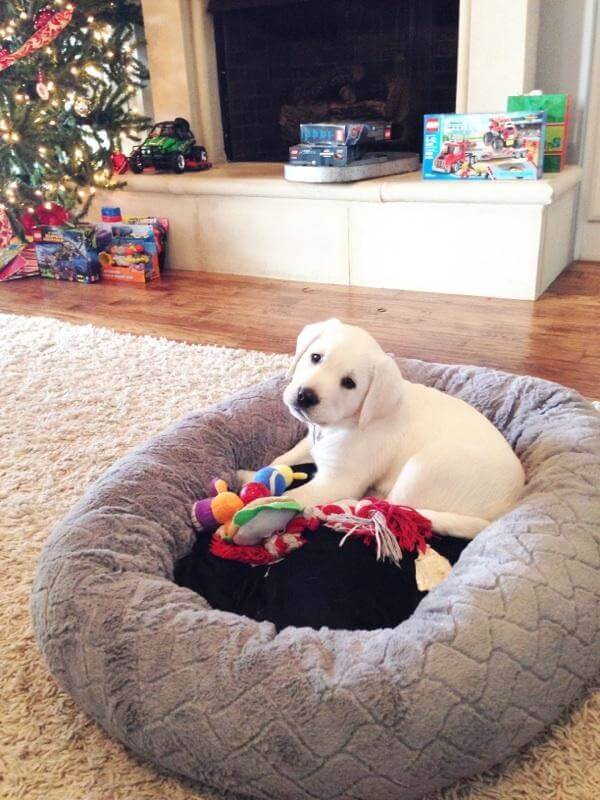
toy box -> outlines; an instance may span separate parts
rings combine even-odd
[[[346,166],[364,157],[366,151],[374,145],[391,140],[391,125],[381,120],[373,121],[344,121],[333,123],[301,123],[300,128],[301,143],[289,148],[289,163],[298,165],[327,166]]]
[[[39,226],[34,231],[33,236],[38,267],[41,277],[87,283],[93,283],[100,280],[100,272],[98,258],[98,246],[95,227],[91,225],[80,225],[73,228],[49,226]]]
[[[98,255],[103,280],[118,282],[144,283],[158,278],[164,265],[169,223],[165,218],[145,218],[131,217],[117,223],[103,223],[96,226],[99,232],[106,236],[106,240]]]
[[[505,180],[523,179],[530,180],[542,177],[545,127],[545,111],[528,112],[503,112],[479,114],[429,114],[424,117],[423,177],[427,179],[478,179]]]
[[[509,96],[507,108],[511,112],[527,112],[546,111],[546,121],[544,157],[544,171],[551,173],[559,172],[565,164],[570,118],[571,96],[563,93],[553,94],[531,93],[526,95]]]
[[[368,142],[382,142],[391,139],[391,124],[381,120],[372,121],[344,121],[333,123],[301,123],[300,128],[300,140],[303,144],[336,146],[341,145],[351,146]]]
[[[361,158],[363,154],[357,147],[344,145],[338,146],[321,145],[299,144],[289,148],[289,164],[306,164],[314,166],[345,166]]]

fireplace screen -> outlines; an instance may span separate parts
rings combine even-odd
[[[393,148],[421,152],[422,114],[430,112],[450,112],[455,110],[459,0],[209,0],[208,9],[214,14],[220,93],[226,153],[231,161],[285,161],[289,146],[299,142],[299,123],[358,119],[385,119],[393,123]]]

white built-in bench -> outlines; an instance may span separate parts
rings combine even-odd
[[[167,216],[171,219],[170,267],[297,280],[446,293],[535,300],[572,259],[575,206],[582,170],[574,166],[540,181],[423,181],[419,172],[350,184],[324,185],[285,182],[282,164],[237,163],[217,166],[205,173],[128,175],[126,190],[99,194],[90,218],[98,218],[100,205],[119,205],[125,214]]]

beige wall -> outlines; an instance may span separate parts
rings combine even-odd
[[[142,0],[144,23],[147,41],[151,88],[155,119],[171,119],[177,116],[182,116],[188,119],[198,140],[205,145],[214,164],[225,161],[220,109],[212,16],[206,13],[206,0]]]
[[[505,109],[507,95],[527,92],[534,88],[540,7],[540,0],[511,0],[505,3],[494,0],[460,0],[460,14],[457,95],[457,112],[484,112]]]
[[[590,80],[590,90],[588,111],[585,124],[583,161],[584,171],[577,243],[577,253],[580,258],[600,261],[600,9],[597,9],[594,28],[594,39],[595,45]]]
[[[583,140],[585,119],[588,108],[592,48],[594,37],[594,18],[597,0],[543,0],[540,21],[535,86],[547,93],[568,92],[572,97],[571,124],[569,132],[568,155],[569,163],[581,163],[583,155]]]

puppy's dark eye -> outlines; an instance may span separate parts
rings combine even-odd
[[[312,353],[311,355],[311,359],[312,363],[319,363],[322,359],[322,355],[318,353]]]
[[[341,379],[340,384],[343,388],[348,389],[352,389],[356,388],[356,383],[351,377],[347,376]]]

